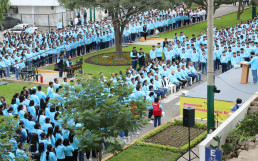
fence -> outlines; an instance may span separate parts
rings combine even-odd
[[[36,26],[41,26],[41,27],[45,26],[46,27],[50,27],[57,26],[57,24],[60,18],[62,21],[64,26],[67,26],[69,23],[70,18],[74,18],[75,16],[75,15],[74,11],[68,11],[66,12],[57,13],[51,14],[10,14],[10,16],[16,18],[20,19],[22,23],[32,24]]]
[[[226,139],[227,135],[227,134],[231,132],[234,127],[235,129],[236,124],[244,118],[247,113],[250,103],[257,97],[258,93],[258,92],[254,95],[247,101],[235,112],[225,121],[208,137],[202,142],[200,143],[199,148],[199,153],[200,161],[205,161],[205,147],[209,147],[211,144],[216,145],[216,142],[212,138],[218,136],[221,137],[221,145],[223,145]]]

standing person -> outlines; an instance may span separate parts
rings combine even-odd
[[[160,126],[161,124],[161,119],[163,108],[163,106],[159,103],[159,99],[157,96],[152,104],[153,109],[154,121],[154,127]],[[157,124],[158,122],[158,126]]]
[[[204,74],[204,71],[206,75],[207,73],[207,55],[206,55],[204,50],[203,49],[202,54],[200,57],[201,66],[202,70],[202,74]]]
[[[153,44],[152,49],[151,51],[150,49],[150,56],[151,60],[155,60],[156,58],[156,57],[155,44],[154,46]]]
[[[132,58],[132,66],[135,71],[137,67],[137,57],[138,59],[136,47],[133,47],[133,49],[130,53],[130,57]]]
[[[160,62],[161,59],[162,61],[162,52],[163,50],[160,44],[161,43],[158,43],[155,51],[156,52],[156,56]]]
[[[63,55],[59,55],[61,56],[57,59],[57,62],[59,70],[59,77],[62,77],[63,75],[63,71],[65,66],[64,65],[65,59],[64,61]]]
[[[53,150],[53,148],[51,144],[50,143],[47,147],[47,150],[44,157],[44,160],[49,161],[56,161],[57,159],[57,158]]]
[[[147,32],[147,26],[145,24],[143,27],[143,36],[146,42]]]
[[[251,56],[252,58],[250,62],[242,62],[242,64],[247,64],[247,65],[251,64],[251,67],[253,79],[253,83],[256,84],[257,82],[257,77],[258,63],[258,54],[254,55],[256,54],[253,52],[251,52]]]
[[[86,8],[83,13],[84,22],[88,21],[87,20],[87,13]]]
[[[60,18],[57,24],[57,28],[58,30],[62,30],[63,26],[62,21]]]
[[[64,146],[61,138],[57,139],[57,140],[55,144],[56,149],[55,147],[55,149],[57,158],[57,161],[65,161],[65,154],[66,150],[65,146]]]
[[[15,70],[16,79],[19,80],[20,68],[17,60],[15,60],[14,68]],[[1,71],[0,70],[0,72],[1,72]],[[1,75],[1,74],[0,73],[0,75]]]
[[[228,57],[227,58],[226,54],[224,50],[222,53],[221,60],[222,70],[222,74],[223,73],[227,71]]]
[[[140,48],[140,51],[137,56],[138,56],[139,61],[139,65],[140,67],[145,65],[145,53],[144,53],[142,48]]]
[[[64,138],[64,143],[63,143],[66,149],[65,153],[65,157],[66,161],[71,161],[73,158],[73,153],[74,149],[73,148],[70,144],[70,142],[68,138],[66,138],[65,140]]]
[[[79,151],[78,146],[78,141],[76,137],[74,136],[75,135],[70,132],[69,134],[69,138],[70,144],[74,150],[73,153],[73,160],[71,161],[77,161],[78,153],[78,149]]]
[[[49,82],[49,87],[47,89],[47,93],[46,97],[48,97],[52,99],[54,94],[53,87],[54,86],[53,82]]]
[[[6,65],[1,56],[0,59],[0,78],[4,78],[2,77],[6,76],[6,71],[5,73],[6,69]]]
[[[148,113],[148,118],[151,120],[147,123],[153,123],[153,120],[152,122],[151,118],[153,114],[153,109],[152,104],[154,101],[154,92],[150,92],[148,96],[146,97],[147,105],[147,109],[149,110]]]

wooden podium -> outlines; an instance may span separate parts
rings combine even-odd
[[[241,84],[247,84],[248,83],[249,71],[249,65],[243,64],[242,67],[241,82]]]

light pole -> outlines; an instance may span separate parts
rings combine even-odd
[[[213,27],[214,19],[213,21],[214,4],[214,0],[208,0],[208,19],[207,23],[208,29],[208,48],[207,71],[207,133],[209,133],[210,128],[214,127],[215,122],[214,119],[214,89],[215,85],[214,84],[214,70],[213,51]]]

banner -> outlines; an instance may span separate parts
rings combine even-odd
[[[207,99],[190,97],[185,97],[181,96],[180,99],[180,115],[183,116],[183,108],[187,106],[191,106],[195,108],[195,118],[207,120]],[[233,103],[224,101],[214,100],[214,111],[215,121],[217,121],[217,120],[222,122],[226,120],[228,117],[228,113],[230,113],[230,110],[233,105]]]

